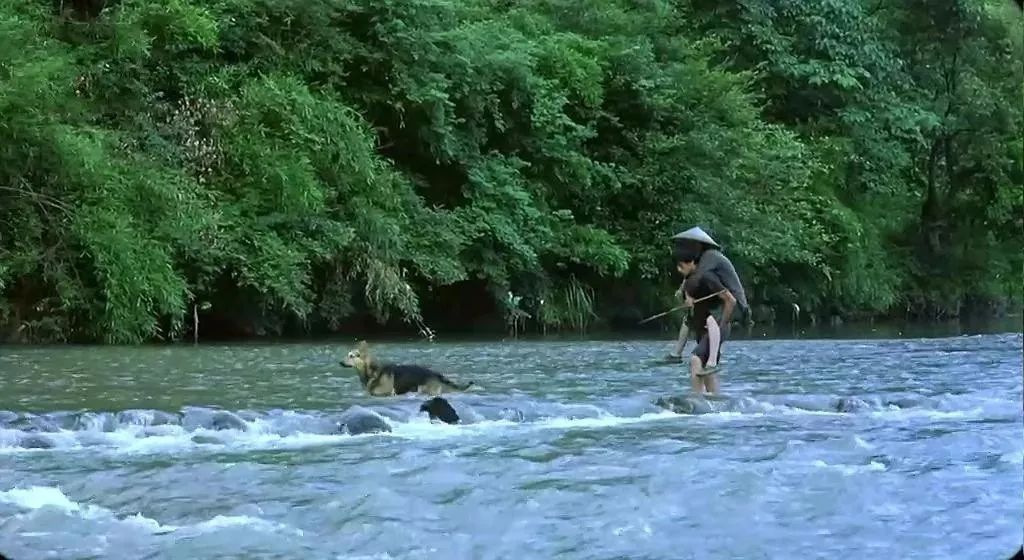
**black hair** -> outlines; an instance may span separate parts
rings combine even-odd
[[[700,251],[692,247],[688,247],[682,244],[677,244],[673,251],[673,260],[677,263],[681,262],[686,263],[692,262],[695,263],[700,259]]]

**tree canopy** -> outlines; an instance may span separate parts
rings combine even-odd
[[[584,329],[593,322],[613,325],[672,302],[669,236],[698,224],[724,245],[762,316],[795,303],[813,315],[910,315],[932,318],[1019,305],[1024,278],[1024,45],[1021,12],[1010,2],[991,0],[743,0],[739,2],[636,0],[464,0],[83,0],[59,2],[0,0],[0,328],[22,339],[128,343],[185,337],[196,314],[219,331],[243,334],[321,332],[372,325],[470,325],[524,311],[546,329]]]

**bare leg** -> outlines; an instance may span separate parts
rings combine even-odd
[[[709,347],[709,351],[707,363],[707,367],[712,368],[718,366],[718,358],[720,350],[721,336],[721,332],[718,324],[714,317],[709,315],[706,321],[706,325],[708,330]]]
[[[670,354],[671,357],[676,358],[681,358],[689,333],[689,329],[685,319],[681,324],[676,342],[672,352]]]
[[[703,382],[698,374],[702,372],[703,367],[702,366],[700,356],[692,355],[690,359],[690,367],[691,389],[694,393],[699,395],[703,393]]]
[[[717,374],[710,374],[703,376],[703,385],[706,389],[709,394],[713,395],[717,395],[719,392],[719,382]]]

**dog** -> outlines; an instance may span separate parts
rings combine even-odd
[[[436,397],[446,391],[464,391],[475,384],[471,381],[462,385],[453,382],[440,373],[425,366],[377,362],[373,359],[366,341],[361,341],[355,350],[350,351],[340,363],[344,366],[355,369],[363,388],[372,396],[391,396],[414,392],[424,393]]]
[[[448,424],[455,424],[459,423],[460,419],[453,407],[444,399],[440,397],[435,397],[421,404],[419,412],[427,412],[431,420],[440,420]]]

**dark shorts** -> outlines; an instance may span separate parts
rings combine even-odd
[[[692,354],[700,358],[702,367],[706,367],[710,354],[710,345],[709,336],[704,328],[704,333],[700,338]],[[731,331],[731,322],[726,325],[720,325],[720,342],[717,362],[721,363],[722,348]],[[749,319],[749,308],[736,307],[733,320],[737,320],[742,323]]]
[[[710,354],[710,343],[708,334],[706,332],[700,339],[692,354],[700,358],[702,367],[706,367]],[[722,340],[720,340],[720,343],[718,355],[718,361],[721,362],[721,355],[722,345],[724,342],[724,335]]]

